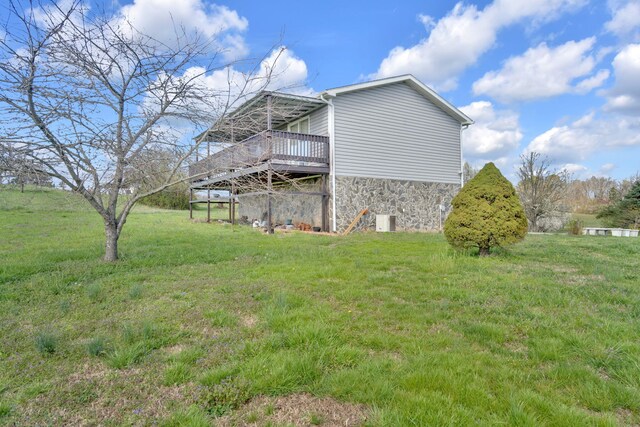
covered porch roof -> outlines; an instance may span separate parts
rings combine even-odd
[[[227,142],[239,142],[266,129],[274,129],[298,119],[323,106],[327,103],[319,98],[288,94],[270,91],[262,91],[219,120],[210,128],[196,137],[196,141]]]

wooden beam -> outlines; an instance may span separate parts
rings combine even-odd
[[[342,235],[345,236],[349,234],[353,229],[361,218],[366,214],[368,213],[368,209],[367,208],[363,209],[362,209],[354,219],[347,229],[344,231]]]
[[[235,205],[235,201],[233,197],[233,183],[232,186],[230,190],[229,191],[229,213],[228,211],[229,217],[229,221],[233,226],[234,224],[234,215],[233,213]]]
[[[207,189],[207,223],[210,223],[211,219],[211,204],[210,189]]]
[[[322,231],[327,233],[328,229],[328,216],[327,201],[328,203],[327,190],[326,175],[323,174],[321,178],[322,192],[321,208],[322,222]]]
[[[236,210],[236,204],[235,200],[237,193],[237,189],[235,185],[235,181],[232,181],[232,192],[231,196],[233,201],[232,206],[232,225],[236,225],[236,215],[237,217]]]
[[[267,130],[272,130],[272,97],[271,95],[267,95]]]
[[[272,193],[273,189],[272,184],[272,170],[270,164],[267,173],[267,186],[268,190],[267,199],[267,230],[269,234],[273,234],[272,219]]]
[[[271,194],[291,195],[298,196],[328,196],[328,193],[318,192],[312,192],[290,191],[292,192],[282,191],[277,192],[272,190]],[[246,193],[243,193],[243,197],[244,196],[269,195],[270,192],[267,190],[263,191],[259,191]]]

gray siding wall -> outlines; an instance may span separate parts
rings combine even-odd
[[[315,135],[328,136],[328,107],[324,106],[312,112],[308,115],[310,119],[310,133]],[[275,129],[285,131],[287,130],[287,125],[283,125]]]
[[[328,136],[328,106],[324,106],[314,111],[310,115],[310,133],[316,135]]]
[[[338,95],[333,101],[335,108],[335,175],[397,179],[458,184],[460,180],[460,124],[405,83],[396,83],[380,87]]]

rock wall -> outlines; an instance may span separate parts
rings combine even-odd
[[[344,230],[353,220],[362,209],[369,208],[369,214],[364,216],[357,229],[368,229],[375,230],[375,214],[381,214],[396,215],[396,231],[435,231],[439,230],[451,208],[451,201],[460,188],[459,184],[452,184],[421,182],[401,180],[355,177],[336,176],[336,195],[337,231]],[[445,209],[441,217],[439,205],[443,204]]]
[[[284,224],[287,219],[291,219],[295,223],[304,222],[316,226],[322,226],[322,196],[318,195],[296,195],[286,194],[286,191],[321,192],[321,182],[318,180],[300,184],[295,187],[279,188],[277,192],[272,197],[272,220],[274,225]],[[266,220],[267,216],[267,195],[244,195],[240,194],[238,197],[239,203],[238,212],[239,216],[245,216],[251,221],[255,219],[262,220]]]

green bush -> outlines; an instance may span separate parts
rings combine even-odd
[[[164,209],[183,210],[189,209],[189,203],[190,199],[188,189],[186,185],[177,185],[146,197],[140,200],[140,203],[145,205]]]
[[[453,210],[445,221],[444,234],[449,243],[456,248],[463,248],[477,247],[481,256],[489,255],[491,247],[499,247],[521,241],[526,234],[528,226],[527,219],[523,208],[512,184],[504,177],[493,163],[487,163],[478,174],[465,185],[452,201]]]
[[[568,234],[573,235],[582,235],[582,231],[584,226],[584,222],[578,219],[572,219],[567,223]]]

